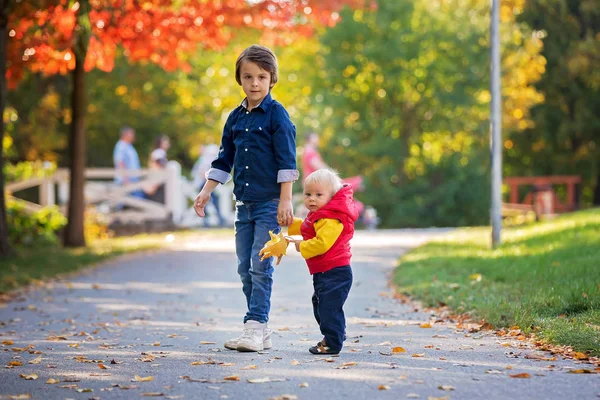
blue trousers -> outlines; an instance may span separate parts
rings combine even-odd
[[[270,238],[269,230],[279,233],[280,229],[277,219],[277,211],[279,203],[278,199],[265,202],[237,202],[236,207],[235,232],[236,250],[238,265],[238,273],[241,279],[243,292],[246,298],[248,310],[244,318],[244,323],[251,320],[263,323],[268,322],[270,307],[270,300],[273,281],[272,277],[274,269],[273,264],[273,257],[260,261],[259,252]]]
[[[346,327],[343,306],[348,296],[353,280],[352,270],[350,266],[343,266],[334,268],[325,272],[313,274],[313,280],[314,292],[312,299],[314,315],[322,333],[325,338],[326,345],[336,352],[342,350]]]

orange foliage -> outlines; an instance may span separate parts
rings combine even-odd
[[[168,70],[188,67],[181,56],[193,51],[199,46],[210,49],[219,49],[226,45],[237,27],[247,27],[262,30],[276,42],[278,33],[287,32],[304,35],[312,35],[314,25],[333,26],[339,19],[337,12],[344,6],[364,6],[366,0],[267,0],[251,5],[245,0],[183,0],[175,7],[172,0],[89,0],[91,8],[89,15],[91,34],[85,65],[86,71],[96,68],[109,72],[114,66],[114,60],[118,47],[122,48],[125,55],[133,61],[148,60]],[[26,1],[11,14],[8,27],[9,37],[7,52],[7,81],[10,87],[14,87],[26,69],[48,75],[65,74],[75,67],[73,48],[79,2],[69,7],[69,0],[38,0],[36,5]]]

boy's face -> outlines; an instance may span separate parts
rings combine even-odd
[[[306,208],[310,211],[315,211],[319,209],[325,205],[330,201],[333,196],[333,191],[331,187],[318,183],[306,183],[304,189],[304,204]]]
[[[271,73],[261,68],[256,64],[250,61],[246,61],[241,64],[240,75],[243,90],[247,97],[248,103],[248,109],[252,109],[260,104],[263,99],[268,95],[269,91],[272,87],[271,80]]]

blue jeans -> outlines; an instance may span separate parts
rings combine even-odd
[[[280,227],[277,221],[277,211],[279,204],[279,199],[265,202],[237,202],[236,207],[235,232],[236,251],[238,262],[238,271],[243,287],[243,292],[246,298],[248,310],[244,318],[244,323],[250,320],[265,324],[268,320],[270,308],[270,300],[273,281],[272,277],[274,269],[273,264],[273,257],[260,261],[259,252],[270,238],[269,230],[279,234]]]
[[[353,277],[352,271],[350,266],[343,266],[334,268],[325,272],[313,274],[313,279],[314,293],[312,297],[313,309],[315,318],[325,339],[326,345],[336,352],[342,350],[346,327],[343,306],[347,298],[352,285]]]

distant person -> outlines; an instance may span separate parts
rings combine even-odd
[[[135,130],[131,127],[125,126],[120,129],[120,139],[116,144],[113,153],[113,160],[116,171],[115,182],[118,185],[125,185],[140,181],[140,176],[129,176],[125,173],[139,171],[141,167],[138,154],[133,145],[135,141]],[[130,193],[130,195],[139,198],[145,198],[144,191],[140,189]]]
[[[149,157],[148,165],[149,171],[163,170],[165,169],[168,161],[167,152],[170,147],[170,140],[168,136],[161,134],[156,139],[154,148]],[[146,197],[150,200],[164,204],[165,202],[165,186],[164,182],[159,184],[149,184],[144,190]]]
[[[302,160],[301,164],[302,164],[303,179],[306,179],[306,177],[315,171],[321,169],[328,168],[326,164],[324,163],[318,150],[319,141],[320,139],[318,133],[312,132],[307,136],[305,144],[303,149]]]
[[[207,181],[206,177],[206,173],[211,167],[211,163],[218,158],[219,150],[219,146],[215,144],[208,144],[206,145],[202,145],[200,151],[200,155],[192,169],[193,187],[199,192],[202,190]],[[218,221],[220,227],[224,227],[226,224],[219,207],[219,193],[213,192],[211,196],[211,203],[215,210]],[[207,227],[208,223],[205,218],[203,221],[203,226]]]

